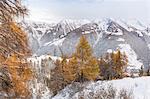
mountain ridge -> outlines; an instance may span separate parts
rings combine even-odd
[[[93,49],[93,53],[95,57],[100,57],[105,54],[111,50],[114,51],[117,49],[122,49],[127,53],[130,60],[129,61],[130,65],[135,65],[140,68],[141,65],[143,65],[147,68],[149,68],[149,63],[150,57],[149,59],[150,51],[149,53],[150,35],[149,26],[139,23],[139,21],[135,22],[137,24],[128,24],[131,22],[123,22],[119,20],[107,19],[103,19],[101,20],[89,21],[85,20],[81,21],[71,20],[63,20],[58,23],[54,24],[30,23],[31,24],[26,23],[22,23],[22,25],[25,29],[28,34],[29,39],[29,43],[33,53],[38,56],[46,54],[49,54],[53,56],[61,56],[63,51],[63,54],[70,55],[74,52],[79,39],[81,35],[85,35]],[[134,57],[133,59],[130,57]]]

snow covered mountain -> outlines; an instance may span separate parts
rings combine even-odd
[[[21,23],[22,25],[25,29],[28,34],[29,38],[29,42],[30,46],[32,49],[33,54],[38,56],[46,54],[49,54],[53,56],[60,56],[63,54],[70,55],[74,52],[79,39],[81,35],[85,35],[87,38],[93,49],[93,52],[96,57],[100,57],[106,53],[114,50],[119,49],[127,54],[129,61],[130,68],[134,67],[139,68],[144,64],[145,68],[149,68],[150,52],[150,29],[149,24],[143,24],[140,22],[136,20],[132,21],[128,21],[109,19],[103,19],[101,20],[90,21],[86,20],[62,20],[61,22],[54,24],[39,23],[31,22],[23,22]]]

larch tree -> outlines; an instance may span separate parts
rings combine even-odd
[[[77,63],[76,58],[72,58],[68,60],[67,61],[67,57],[65,56],[61,58],[63,59],[61,60],[56,60],[55,64],[55,68],[51,70],[51,75],[50,79],[49,84],[48,86],[53,93],[53,95],[56,95],[58,91],[59,91],[65,87],[67,85],[75,81],[77,77],[77,69],[76,71],[77,67]]]
[[[111,67],[109,67],[108,60],[104,59],[106,58],[101,57],[99,61],[100,75],[100,77],[101,75],[104,80],[107,79],[109,79],[110,75],[110,72],[108,71],[111,71]]]
[[[128,62],[127,57],[125,53],[121,53],[120,49],[119,51],[118,49],[115,55],[113,60],[116,60],[114,62],[115,66],[114,70],[115,68],[117,75],[118,76],[122,78],[124,70],[124,69],[127,65]]]
[[[20,97],[24,98],[22,97],[27,97],[31,95],[29,89],[27,82],[32,78],[32,72],[30,68],[28,66],[29,64],[27,62],[20,60],[16,54],[12,54],[10,57],[9,56],[5,62],[5,65],[8,67],[6,67],[10,76],[8,77],[11,79],[9,79],[11,83],[7,83],[9,84],[13,87],[9,87],[5,84],[4,89],[6,88],[9,90],[7,91],[6,89],[6,91],[10,98],[11,95],[11,98],[19,98],[17,97],[21,98]],[[6,82],[4,81],[1,83],[5,83]],[[13,94],[15,95],[12,95]]]
[[[94,80],[98,77],[99,73],[99,69],[97,61],[95,58],[95,57],[92,56],[92,49],[87,40],[85,36],[81,36],[81,37],[77,46],[76,50],[74,54],[74,57],[76,57],[78,67],[77,68],[77,74],[79,77],[78,76],[79,80],[79,81],[83,81],[83,79],[92,80]]]
[[[125,71],[125,67],[126,67],[128,62],[127,57],[125,53],[121,53],[120,50],[115,51],[117,52],[107,53],[105,57],[100,59],[99,62],[100,71],[101,71],[100,75],[104,77],[103,78],[107,80],[109,79],[109,80],[113,79],[122,78],[123,76],[123,72]]]
[[[0,68],[2,76],[0,79],[1,90],[0,92],[5,92],[9,98],[21,98],[30,96],[28,86],[27,88],[27,83],[32,77],[32,72],[30,68],[28,63],[26,61],[27,56],[30,55],[30,51],[28,45],[27,37],[26,33],[22,30],[20,25],[17,24],[16,19],[17,19],[24,16],[27,12],[27,9],[22,5],[21,0],[0,0]]]
[[[70,83],[76,80],[77,76],[77,59],[74,57],[70,59],[69,62],[66,62],[63,67],[63,72],[64,80],[66,83]]]
[[[56,60],[55,64],[55,68],[51,70],[51,74],[49,75],[51,75],[48,87],[49,87],[49,88],[53,93],[53,95],[56,95],[58,91],[59,91],[64,88],[65,85],[63,71],[63,67],[66,63],[66,59],[65,58],[62,60]]]
[[[63,77],[65,84],[71,83],[75,81],[84,82],[86,80],[96,80],[96,79],[99,75],[99,68],[98,63],[96,58],[92,56],[92,49],[89,44],[85,36],[81,36],[81,37],[77,46],[76,49],[75,53],[70,57],[72,58],[68,58],[68,60],[65,58],[64,57],[61,63],[62,70],[63,76]]]
[[[99,75],[99,68],[97,59],[92,55],[92,49],[87,41],[85,36],[82,36],[80,39],[75,52],[70,58],[65,57],[67,56],[62,57],[62,60],[57,62],[56,67],[53,71],[52,69],[52,73],[51,77],[54,78],[53,81],[56,81],[58,86],[58,84],[61,86],[66,86],[66,85],[76,81],[83,82],[86,80],[96,80],[96,79]],[[56,88],[54,89],[59,89],[56,85]],[[60,83],[59,84],[58,82],[62,82]]]
[[[28,40],[26,34],[16,22],[16,19],[21,17],[19,16],[21,16],[25,15],[27,11],[25,7],[21,5],[21,0],[1,0],[0,3],[0,36],[1,34],[0,39],[0,57],[8,58],[6,57],[12,53],[19,54],[19,56],[23,56],[24,58],[24,55],[27,55],[29,51],[27,41]]]

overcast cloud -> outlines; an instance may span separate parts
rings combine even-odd
[[[65,19],[89,19],[91,20],[103,18],[113,18],[118,19],[118,18],[127,20],[130,19],[137,19],[143,21],[150,21],[150,0],[27,0],[26,3],[27,6],[30,10],[30,15],[29,19],[31,20],[38,21],[53,21]]]

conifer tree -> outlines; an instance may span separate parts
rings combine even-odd
[[[64,86],[64,77],[63,79],[64,75],[63,77],[62,63],[60,60],[56,60],[55,65],[56,67],[55,68],[51,70],[51,74],[49,75],[51,75],[49,84],[48,85],[48,86],[53,93],[53,95],[56,95],[58,91],[60,91]]]
[[[9,91],[8,93],[6,89],[6,91],[8,95],[10,94],[14,94],[14,96],[11,96],[11,98],[26,97],[30,96],[30,93],[28,87],[27,82],[32,79],[32,73],[31,68],[28,67],[29,64],[24,61],[20,60],[18,57],[18,55],[14,54],[13,54],[5,61],[5,65],[7,65],[7,69],[10,76],[7,77],[11,78],[6,80],[10,80],[12,87],[8,87]],[[6,85],[5,87],[7,87]]]
[[[98,64],[96,59],[92,57],[93,58],[90,58],[83,68],[82,71],[83,69],[83,75],[86,79],[90,80],[94,80],[98,77],[99,73],[99,69]]]
[[[117,52],[107,53],[106,55],[103,60],[103,58],[100,59],[99,64],[101,72],[101,76],[105,77],[103,78],[106,79],[110,79],[108,80],[113,79],[122,78],[124,70],[127,65],[128,60],[127,59],[127,55],[126,57],[125,53],[121,53],[120,50],[115,51]]]
[[[117,50],[115,57],[116,55],[115,59],[116,57],[116,64],[115,62],[116,67],[115,65],[116,69],[115,67],[117,73],[117,77],[118,76],[122,77],[123,73],[124,70],[123,70],[127,64],[128,61],[126,56],[125,53],[121,54],[120,50]]]
[[[107,53],[106,57],[102,58],[101,56],[101,60],[100,58],[99,62],[100,74],[103,78],[103,80],[107,80],[111,79],[112,71],[113,73],[112,67],[113,66],[109,64],[111,63],[109,59],[109,54]]]
[[[74,57],[70,59],[68,63],[66,63],[63,67],[63,71],[64,81],[67,83],[71,83],[71,82],[76,80],[77,74],[77,61],[75,57]]]
[[[29,51],[27,41],[28,40],[27,37],[26,33],[20,28],[22,27],[18,25],[16,21],[16,19],[22,17],[20,16],[24,16],[27,12],[26,8],[22,5],[21,0],[1,0],[0,3],[0,36],[0,56],[4,56],[2,57],[6,58],[12,53],[18,54],[23,57],[28,54]]]
[[[28,80],[33,77],[30,76],[31,69],[26,61],[27,56],[29,55],[30,51],[28,47],[28,41],[26,33],[21,29],[21,27],[16,21],[17,18],[20,18],[25,15],[27,11],[25,7],[23,6],[21,2],[23,0],[0,0],[0,42],[0,62],[2,70],[6,70],[1,74],[6,75],[4,74],[9,74],[7,78],[6,76],[7,79],[0,78],[1,81],[2,79],[2,82],[0,82],[1,87],[0,91],[4,91],[8,94],[11,94],[12,97],[7,96],[9,97],[7,98],[20,98],[30,96],[28,87],[27,86]],[[8,83],[5,82],[11,82],[12,87],[11,85],[10,87]],[[9,93],[6,89],[4,88],[9,89]],[[5,87],[3,86],[4,84],[5,86]]]
[[[75,58],[76,56],[79,62],[80,60],[82,64],[83,63],[87,61],[91,56],[92,58],[92,50],[85,36],[81,36],[81,37],[77,46],[75,54]]]
[[[78,64],[77,72],[78,76],[82,76],[80,77],[79,78],[90,80],[95,80],[96,78],[99,74],[99,69],[97,61],[92,55],[92,49],[89,44],[85,36],[81,36],[80,40],[77,46],[76,51],[74,55],[76,57]]]

